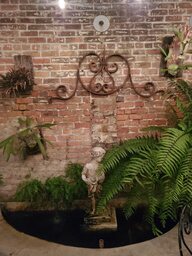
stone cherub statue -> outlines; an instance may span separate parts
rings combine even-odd
[[[100,192],[101,188],[101,185],[105,178],[105,174],[103,172],[101,173],[98,172],[98,167],[103,157],[106,152],[102,147],[94,147],[92,150],[92,155],[93,159],[88,163],[84,166],[82,173],[82,180],[87,184],[88,188],[88,195],[91,199],[92,210],[91,213],[93,215],[95,214],[96,202],[96,194]]]

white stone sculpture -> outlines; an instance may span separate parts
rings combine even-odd
[[[92,209],[91,214],[93,215],[95,214],[96,198],[95,198],[97,193],[99,193],[101,189],[101,185],[103,182],[105,178],[105,174],[102,172],[98,172],[98,167],[103,157],[106,152],[102,147],[94,147],[92,150],[92,155],[93,159],[88,163],[84,166],[82,173],[82,180],[87,184],[88,188],[88,195],[91,199]]]

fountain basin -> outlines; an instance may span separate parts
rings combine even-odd
[[[87,215],[84,209],[77,209],[61,211],[47,211],[43,210],[39,211],[27,209],[28,210],[19,210],[15,211],[4,208],[2,212],[5,221],[18,231],[44,240],[68,246],[87,248],[99,248],[101,244],[105,248],[115,248],[143,242],[154,238],[150,225],[143,220],[144,210],[141,206],[131,218],[127,219],[124,216],[122,209],[116,209],[117,229],[88,230],[85,221]],[[168,221],[166,228],[161,229],[164,234],[176,225],[176,223],[172,221]],[[158,218],[157,220],[157,226],[158,224]]]

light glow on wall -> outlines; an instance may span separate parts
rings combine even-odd
[[[64,9],[66,5],[65,0],[59,0],[58,3],[59,7],[62,9]]]

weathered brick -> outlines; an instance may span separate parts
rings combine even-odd
[[[50,153],[50,160],[46,163],[41,160],[41,156],[33,156],[25,162],[21,163],[15,159],[7,163],[0,157],[1,172],[5,175],[5,193],[11,194],[13,189],[29,172],[29,167],[33,169],[32,175],[45,179],[49,176],[63,174],[64,167],[68,161],[77,161],[85,163],[91,158],[91,148],[95,145],[101,144],[109,147],[113,144],[122,140],[135,137],[142,134],[141,128],[151,125],[166,125],[165,107],[160,95],[147,99],[140,97],[136,92],[144,92],[143,86],[149,81],[154,82],[157,89],[166,88],[166,79],[159,76],[159,68],[161,56],[159,48],[164,37],[171,33],[168,29],[173,25],[188,22],[189,17],[192,13],[192,1],[170,0],[163,1],[157,0],[141,3],[132,0],[122,1],[104,0],[102,6],[100,0],[89,0],[89,6],[75,7],[67,7],[64,11],[60,11],[54,0],[0,0],[0,71],[2,75],[14,66],[13,56],[19,54],[32,55],[33,59],[35,85],[31,95],[8,99],[9,98],[0,98],[0,120],[2,135],[9,130],[11,120],[15,120],[20,116],[28,116],[37,118],[39,122],[51,122],[56,121],[57,125],[51,129],[43,131],[44,136],[53,143],[55,147],[47,146]],[[80,58],[93,50],[99,57],[105,47],[105,55],[119,53],[129,61],[133,83],[128,79],[125,85],[120,91],[108,96],[98,96],[86,91],[80,83],[74,96],[69,100],[53,100],[52,104],[48,104],[48,96],[56,97],[56,89],[58,85],[64,85],[71,89],[75,87],[77,80],[77,71]],[[96,32],[93,27],[93,18],[102,12],[110,18],[110,29],[104,33]],[[127,73],[122,64],[118,65],[118,73],[113,75],[115,83],[121,82]],[[81,67],[81,72],[86,75],[82,78],[88,87],[91,78],[97,73],[88,73],[88,63]],[[186,73],[184,77],[192,79],[191,73]],[[6,173],[2,170],[6,167]]]
[[[45,43],[46,42],[46,38],[40,37],[31,37],[33,38],[28,38],[28,42],[31,43]]]

